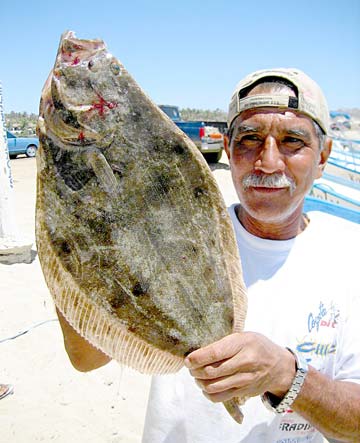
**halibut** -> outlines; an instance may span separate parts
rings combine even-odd
[[[114,359],[143,373],[160,374],[175,372],[183,366],[184,357],[194,350],[218,340],[232,332],[243,330],[247,303],[239,256],[232,224],[216,182],[203,156],[192,142],[146,95],[120,62],[109,53],[102,40],[79,40],[73,32],[65,32],[61,38],[55,64],[42,90],[38,128],[40,147],[37,154],[36,238],[39,257],[46,282],[56,305],[76,331],[92,344]],[[235,401],[224,404],[236,415]]]

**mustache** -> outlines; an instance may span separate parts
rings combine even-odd
[[[291,193],[296,189],[296,185],[293,179],[289,177],[282,173],[264,174],[250,173],[245,175],[242,181],[242,183],[245,190],[251,187],[279,188],[289,188]]]

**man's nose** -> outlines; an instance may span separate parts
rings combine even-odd
[[[277,172],[283,172],[285,169],[285,165],[283,155],[280,151],[277,143],[275,138],[271,136],[267,136],[264,141],[263,145],[258,157],[255,162],[254,166],[256,170],[269,174]]]

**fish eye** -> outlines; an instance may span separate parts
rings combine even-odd
[[[115,75],[119,75],[121,71],[121,70],[120,66],[116,63],[111,63],[110,66],[110,68],[113,74]]]
[[[91,70],[92,69],[94,65],[94,61],[92,60],[91,59],[88,63],[88,68]]]

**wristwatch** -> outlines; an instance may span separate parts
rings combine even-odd
[[[301,355],[294,351],[289,348],[285,348],[289,351],[294,355],[296,362],[296,373],[293,381],[291,386],[289,390],[283,399],[279,399],[278,397],[274,395],[269,392],[265,392],[261,397],[263,402],[266,407],[276,413],[281,414],[285,413],[291,406],[295,400],[299,393],[304,383],[306,376],[308,372],[308,365],[305,359]]]

